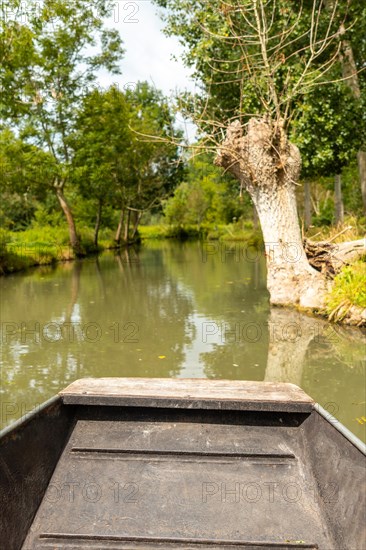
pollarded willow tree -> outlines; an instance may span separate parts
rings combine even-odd
[[[258,213],[266,246],[268,274],[267,281],[271,302],[278,305],[297,304],[303,307],[317,308],[322,306],[327,286],[326,277],[310,266],[303,246],[298,219],[295,192],[301,169],[301,157],[297,146],[289,140],[290,126],[303,97],[318,86],[323,86],[337,79],[337,66],[341,61],[342,43],[347,27],[347,1],[334,0],[325,4],[323,0],[215,0],[211,2],[194,2],[190,0],[157,0],[160,5],[167,8],[168,33],[180,35],[187,48],[186,62],[195,68],[195,76],[202,82],[203,94],[196,102],[192,111],[199,126],[217,152],[216,163],[239,179],[240,187],[249,193]],[[338,32],[341,27],[344,31],[343,36]],[[346,75],[345,81],[353,75]]]

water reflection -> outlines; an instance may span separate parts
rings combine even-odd
[[[144,247],[140,250],[122,251],[120,255],[109,254],[52,268],[39,268],[25,275],[16,275],[1,279],[2,319],[1,424],[8,424],[55,393],[76,378],[91,376],[199,377],[283,381],[296,383],[337,416],[359,437],[363,437],[362,417],[365,405],[364,360],[364,336],[359,329],[336,329],[327,323],[287,309],[269,308],[265,280],[264,259],[255,261],[243,255],[237,244],[223,250],[218,245],[208,248],[199,243],[176,244],[164,242]]]

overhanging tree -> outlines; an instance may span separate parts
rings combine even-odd
[[[197,77],[202,81],[203,97],[196,105],[196,119],[218,151],[216,163],[232,173],[249,193],[257,209],[266,245],[268,276],[267,280],[271,302],[275,304],[298,304],[305,307],[317,307],[322,306],[327,284],[324,277],[310,266],[303,248],[296,208],[295,189],[300,174],[301,160],[299,149],[287,139],[296,101],[313,88],[334,79],[334,73],[340,54],[339,29],[345,16],[338,1],[333,1],[331,9],[326,9],[322,0],[307,0],[303,2],[288,0],[240,0],[216,1],[211,3],[182,0],[159,0],[159,4],[169,8],[168,22],[170,31],[183,37],[188,46],[186,61],[195,67]],[[226,138],[220,140],[222,131],[226,131]]]

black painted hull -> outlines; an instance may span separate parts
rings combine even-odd
[[[310,412],[223,410],[118,406],[64,405],[60,398],[56,398],[16,427],[6,432],[0,441],[0,502],[1,508],[0,547],[7,550],[50,550],[173,548],[177,549],[306,548],[360,550],[365,547],[366,476],[364,455],[361,449],[347,439],[340,428],[322,416],[315,408]]]

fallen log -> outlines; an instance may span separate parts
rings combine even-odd
[[[309,239],[304,239],[304,247],[306,255],[311,266],[318,271],[322,273],[329,278],[333,278],[340,271],[342,267],[366,256],[366,239],[337,243],[336,244],[329,241],[322,241],[316,242]]]

